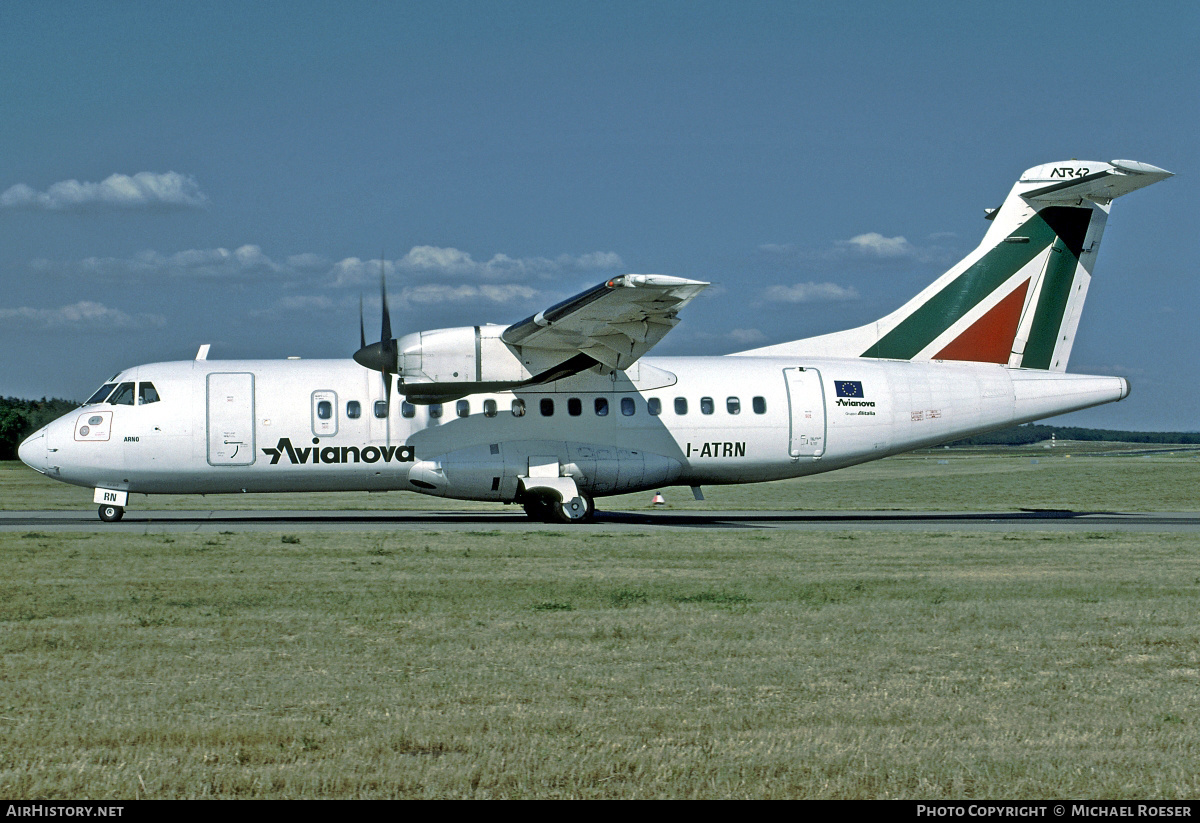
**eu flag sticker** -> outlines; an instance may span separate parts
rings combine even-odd
[[[862,381],[834,381],[836,397],[859,398],[863,396]]]

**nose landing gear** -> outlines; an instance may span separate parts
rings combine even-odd
[[[124,508],[128,500],[128,491],[108,488],[97,487],[92,501],[99,504],[99,516],[102,521],[110,523],[120,521],[124,514]]]
[[[122,519],[125,511],[123,507],[110,504],[103,504],[99,506],[99,516],[102,521],[107,522],[116,522]]]

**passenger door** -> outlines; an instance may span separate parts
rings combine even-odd
[[[207,377],[207,457],[209,465],[220,466],[243,466],[252,464],[255,460],[254,415],[254,375],[250,373],[210,373]]]
[[[797,367],[784,369],[789,401],[790,421],[789,453],[793,458],[808,457],[818,458],[825,452],[826,421],[825,402],[820,373],[812,368]]]

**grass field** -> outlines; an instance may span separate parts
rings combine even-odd
[[[0,794],[9,798],[262,797],[612,797],[1193,798],[1200,794],[1200,544],[1187,534],[778,532],[765,530],[606,534],[549,526],[541,532],[263,533],[206,535],[0,533]],[[912,508],[1038,506],[1101,510],[1194,509],[1198,460],[1191,457],[1042,458],[933,455],[886,461],[824,478],[765,486],[755,499],[819,508]],[[36,484],[5,466],[0,475],[9,508],[39,508]],[[63,508],[91,507],[88,491],[69,489]],[[443,501],[401,495],[371,495],[373,499],[441,506]],[[257,498],[225,498],[239,508]]]
[[[0,535],[3,676],[0,680],[0,794],[9,797],[1029,797],[1178,798],[1200,795],[1200,641],[1195,612],[1200,576],[1194,539],[1176,535],[1081,535],[720,533],[608,537],[555,530],[528,537],[501,534],[149,536]]]

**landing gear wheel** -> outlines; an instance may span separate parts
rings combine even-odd
[[[107,522],[116,522],[122,519],[124,512],[124,507],[108,504],[104,504],[99,507],[99,516],[102,521]]]
[[[570,524],[588,522],[593,518],[595,511],[594,503],[591,497],[580,493],[578,497],[566,502],[553,501],[552,506],[553,517],[558,522]]]

